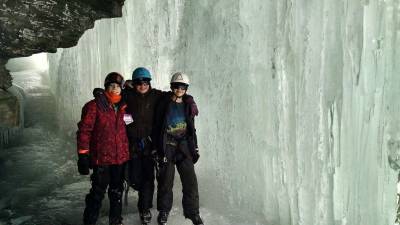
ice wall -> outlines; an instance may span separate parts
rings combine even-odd
[[[186,71],[193,81],[189,91],[197,100],[201,113],[197,121],[201,158],[198,166],[202,206],[228,216],[234,224],[297,225],[392,225],[395,219],[397,174],[389,167],[388,156],[398,154],[400,147],[399,117],[400,105],[398,101],[400,78],[396,60],[398,55],[399,0],[342,1],[324,0],[249,0],[245,1],[215,0],[192,1],[186,0],[127,0],[123,18],[97,22],[94,29],[86,32],[76,47],[62,50],[49,57],[53,91],[58,98],[60,121],[73,132],[82,106],[90,98],[93,87],[101,86],[105,75],[111,71],[119,71],[129,78],[132,70],[138,66],[147,66],[155,76],[153,86],[161,88],[167,86],[170,74],[175,71]]]

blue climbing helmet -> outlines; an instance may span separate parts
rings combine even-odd
[[[151,76],[150,71],[143,67],[139,67],[135,69],[132,74],[132,80],[135,81],[149,81],[151,80]]]

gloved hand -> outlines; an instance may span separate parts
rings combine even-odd
[[[200,157],[199,151],[198,147],[195,151],[195,152],[192,159],[194,165],[195,164],[196,164]]]
[[[93,93],[94,98],[95,96],[95,101],[97,105],[100,109],[100,110],[104,112],[110,109],[108,100],[104,94],[104,89],[100,88],[94,88]]]
[[[151,158],[156,161],[158,158],[158,153],[157,149],[153,149],[150,154],[151,154]]]
[[[156,155],[157,163],[160,164],[167,163],[168,161],[168,160],[164,154],[157,153]]]
[[[93,92],[93,96],[96,98],[102,96],[100,95],[104,95],[105,90],[101,88],[94,88],[92,94]]]
[[[196,103],[191,95],[185,95],[183,99],[184,102],[189,105],[191,113],[191,117],[193,117],[198,116],[199,112],[199,111],[197,107]]]
[[[133,81],[131,80],[126,80],[124,84],[124,87],[122,88],[127,89],[133,89],[134,88]]]
[[[88,175],[89,173],[90,163],[90,159],[88,154],[78,154],[78,160],[77,164],[78,166],[78,170],[81,175]]]

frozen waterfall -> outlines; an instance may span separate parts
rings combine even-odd
[[[102,82],[107,72],[120,71],[128,79],[136,66],[147,66],[155,76],[153,87],[167,89],[171,73],[184,70],[191,78],[192,84],[189,90],[199,105],[200,115],[197,120],[201,157],[198,165],[201,211],[208,211],[225,218],[228,224],[299,225],[393,225],[395,220],[397,172],[389,167],[389,155],[394,169],[400,154],[400,80],[398,64],[400,42],[398,33],[400,0],[345,0],[341,1],[323,0],[238,0],[204,0],[200,1],[182,0],[126,0],[123,18],[97,21],[94,29],[87,31],[75,48],[61,49],[55,54],[49,54],[51,89],[57,100],[58,115],[64,129],[74,133],[82,105],[91,98],[93,87],[103,87]],[[180,208],[180,202],[175,200],[174,205]]]

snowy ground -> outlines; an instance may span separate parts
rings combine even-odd
[[[24,72],[14,73],[14,81],[25,89],[27,96],[25,117],[26,122],[23,134],[11,141],[10,145],[0,151],[0,225],[39,225],[43,224],[52,225],[77,225],[81,223],[85,195],[89,189],[89,176],[79,176],[76,167],[75,147],[72,137],[66,137],[56,132],[57,124],[54,100],[47,86],[43,85],[41,77],[33,71]],[[240,215],[227,215],[223,216],[206,208],[202,207],[201,212],[206,224],[212,224],[225,225],[229,224],[254,225],[259,223],[239,221]],[[191,221],[183,219],[181,207],[181,194],[179,180],[179,176],[176,176],[174,207],[170,215],[169,224],[190,225]],[[137,199],[137,194],[130,190],[129,195],[128,206],[124,208],[124,224],[139,224],[139,218],[136,207]],[[108,224],[107,214],[108,210],[108,201],[106,196],[103,205],[99,225],[104,225]],[[153,218],[152,224],[156,224],[156,210],[152,210]],[[235,218],[236,224],[228,220]]]

